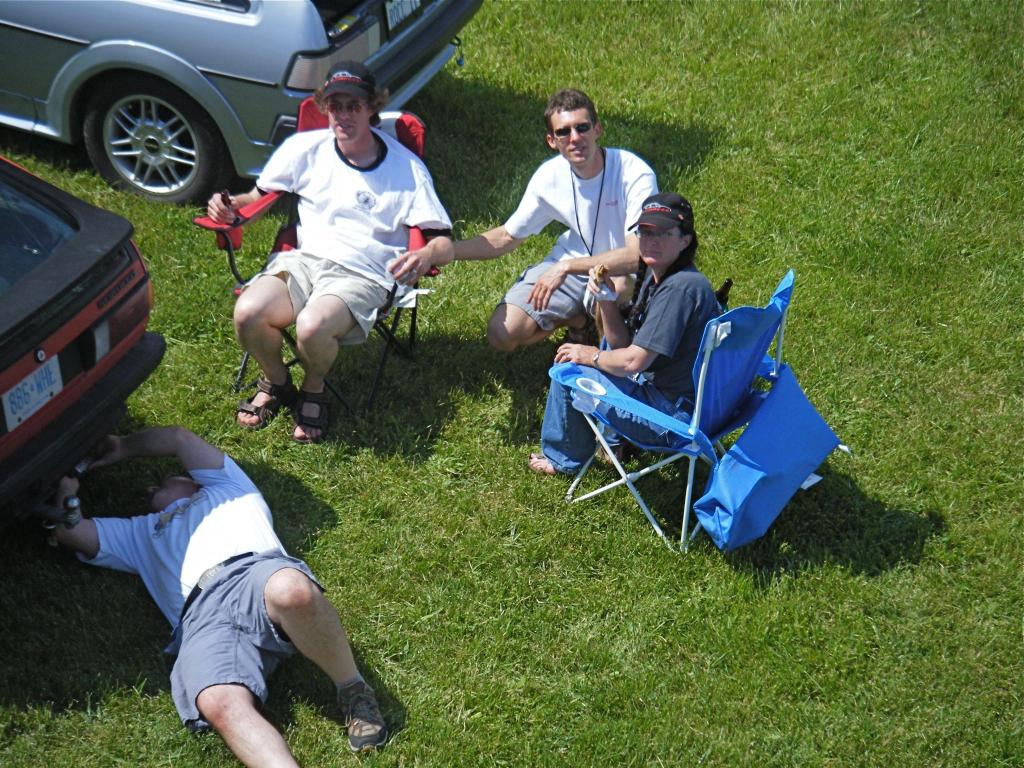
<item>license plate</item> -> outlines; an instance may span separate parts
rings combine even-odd
[[[420,8],[422,0],[388,0],[385,4],[389,30],[393,30],[414,12]]]
[[[2,396],[2,404],[8,431],[12,431],[17,426],[29,418],[61,391],[63,384],[61,379],[59,361],[55,355],[39,368],[27,376]]]

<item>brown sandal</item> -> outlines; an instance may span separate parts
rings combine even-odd
[[[256,383],[257,392],[246,400],[239,402],[236,410],[236,423],[245,429],[258,430],[266,427],[277,414],[281,407],[293,408],[298,398],[298,391],[292,383],[290,378],[283,384],[277,386],[261,376]],[[251,425],[240,423],[237,418],[241,414],[248,414],[258,417],[258,423]],[[264,404],[257,406],[252,403],[260,392],[267,395],[271,398]]]
[[[298,401],[293,410],[293,419],[296,426],[307,430],[311,428],[320,430],[320,434],[316,437],[298,437],[293,433],[293,438],[296,442],[304,444],[320,443],[326,435],[329,423],[329,412],[330,396],[326,389],[318,394],[304,390],[298,390]],[[317,416],[310,416],[304,413],[304,407],[309,404],[318,406]]]

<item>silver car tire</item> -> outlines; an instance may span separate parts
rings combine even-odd
[[[226,151],[219,134],[211,120],[199,106],[177,89],[155,78],[141,77],[119,77],[109,82],[89,100],[83,125],[83,137],[90,160],[102,177],[115,188],[131,191],[154,201],[177,203],[191,201],[205,201],[216,187],[223,185],[229,171]]]

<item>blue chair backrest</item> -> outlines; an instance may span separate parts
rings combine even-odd
[[[700,377],[707,345],[713,344],[719,326],[729,322],[729,334],[711,354],[704,383],[699,427],[705,434],[712,435],[734,418],[753,392],[753,382],[773,339],[779,330],[792,296],[794,274],[791,269],[779,283],[771,299],[764,308],[738,307],[709,322],[705,329],[694,367],[693,378],[695,391],[700,391]]]

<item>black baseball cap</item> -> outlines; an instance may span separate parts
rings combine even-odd
[[[641,226],[654,227],[661,229],[679,226],[684,234],[694,234],[693,212],[690,203],[683,197],[675,193],[659,193],[646,198],[643,203],[640,217],[629,229],[634,229]]]
[[[372,72],[360,62],[352,61],[342,61],[335,65],[331,70],[324,84],[323,93],[324,98],[334,94],[343,93],[368,100],[372,99],[376,91],[376,79]]]

